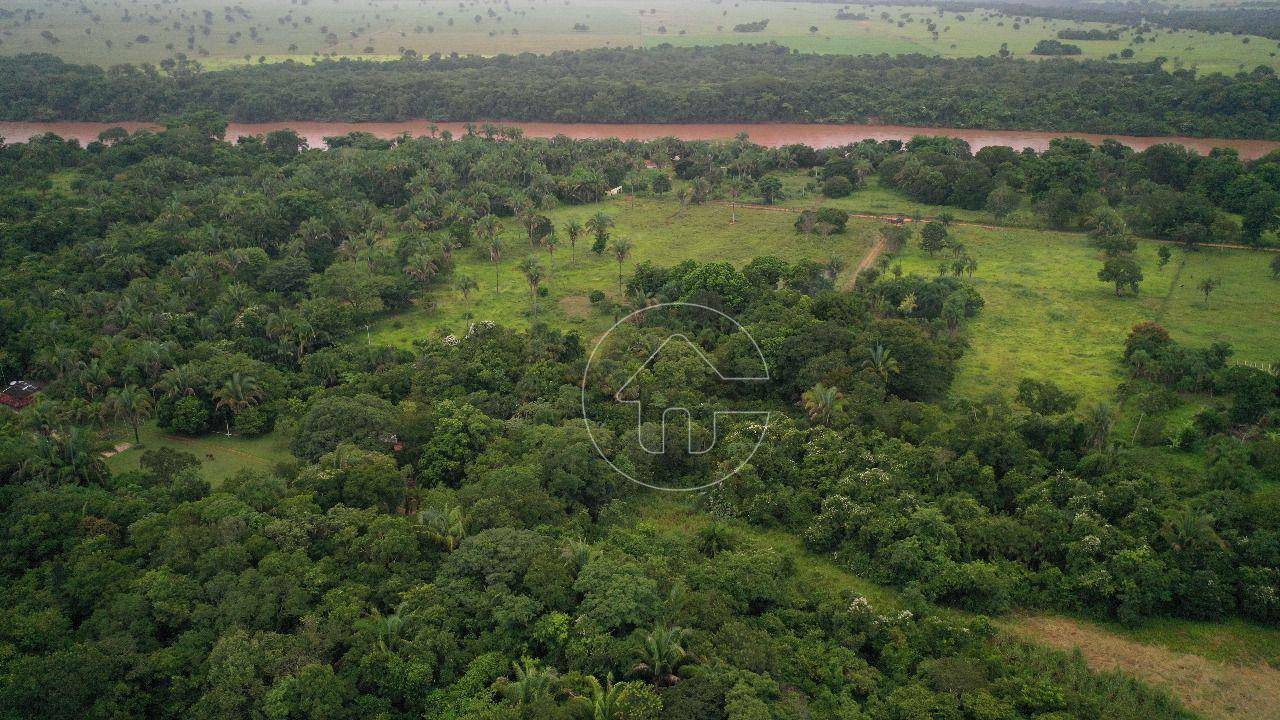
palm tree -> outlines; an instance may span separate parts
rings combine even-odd
[[[490,258],[490,260],[494,267],[495,279],[495,294],[499,293],[499,264],[502,258],[503,246],[501,238],[494,236],[487,241],[487,248]]]
[[[434,257],[424,252],[415,253],[407,260],[402,272],[420,283],[425,283],[432,279],[439,271],[439,266]]]
[[[589,697],[577,697],[578,701],[585,711],[584,715],[591,720],[619,720],[624,717],[624,709],[623,705],[631,692],[631,688],[625,684],[614,684],[613,679],[613,674],[609,672],[603,685],[596,677],[589,675],[585,677],[588,687]]]
[[[555,695],[559,681],[558,675],[554,669],[541,669],[533,658],[525,657],[518,663],[513,663],[513,678],[500,678],[496,684],[499,691],[505,698],[519,705],[528,705],[551,699]]]
[[[250,375],[241,373],[237,371],[214,393],[215,407],[219,409],[225,407],[229,410],[232,416],[249,407],[263,398],[263,392],[257,380]],[[230,434],[230,417],[226,422],[228,437]]]
[[[584,230],[582,226],[575,218],[567,222],[564,227],[565,232],[569,240],[571,247],[571,264],[576,263],[576,242]]]
[[[519,271],[525,276],[526,280],[530,287],[532,305],[535,318],[538,312],[538,305],[537,294],[538,288],[545,276],[544,270],[540,264],[531,255],[522,260],[518,267]]]
[[[553,231],[542,238],[542,243],[548,252],[550,269],[551,273],[554,274],[554,254],[557,248],[558,242],[554,231]]]
[[[594,235],[596,239],[592,249],[601,252],[606,245],[609,238],[609,231],[615,224],[612,218],[600,211],[587,220],[586,225],[586,229]]]
[[[427,508],[418,514],[418,523],[423,526],[432,540],[445,547],[448,552],[454,551],[466,534],[466,519],[461,506],[449,504],[442,508]]]
[[[139,426],[142,421],[149,417],[153,408],[152,398],[147,391],[134,384],[128,384],[123,388],[112,392],[107,398],[104,410],[110,413],[117,419],[123,419],[131,425],[135,435],[135,445],[141,445],[140,438]]]
[[[829,425],[834,416],[843,409],[843,397],[837,388],[818,383],[811,389],[802,394],[801,404],[805,409],[811,421],[825,425]]]
[[[187,395],[194,395],[197,389],[206,383],[204,378],[189,365],[181,365],[165,372],[160,379],[157,386],[167,397],[172,398]]]
[[[1115,418],[1112,408],[1106,402],[1100,402],[1089,406],[1085,423],[1089,438],[1089,443],[1095,450],[1102,451],[1107,449]]]
[[[34,449],[22,462],[19,472],[23,476],[50,482],[92,483],[104,480],[109,473],[101,456],[103,444],[92,431],[77,427],[72,427],[64,431],[37,436]]]
[[[648,679],[657,687],[668,686],[679,682],[678,671],[681,666],[693,660],[692,656],[683,648],[683,642],[687,635],[687,630],[677,627],[660,626],[646,635],[643,646],[638,653],[640,661],[633,669],[634,673]]]
[[[373,626],[377,636],[377,644],[382,653],[386,655],[394,654],[404,634],[405,622],[401,614],[395,613],[384,616],[375,608],[373,614]]]
[[[473,233],[482,245],[486,245],[492,240],[498,236],[501,231],[501,224],[497,217],[490,215],[484,215],[475,222],[473,228]]]
[[[1200,547],[1210,550],[1226,549],[1226,543],[1215,530],[1213,517],[1184,506],[1168,514],[1159,532],[1161,537],[1170,548],[1179,552],[1187,551]]]
[[[618,277],[619,295],[623,295],[623,264],[630,254],[633,247],[632,243],[626,240],[616,240],[613,246],[613,250],[614,256],[618,264]]]
[[[881,344],[877,344],[872,350],[870,358],[864,362],[864,367],[871,369],[874,374],[881,378],[884,383],[888,383],[890,375],[901,372],[901,367],[897,360],[893,358],[891,352]]]
[[[455,285],[458,291],[463,295],[464,303],[469,303],[469,296],[470,292],[478,288],[478,284],[474,278],[467,275],[462,275],[456,280]]]
[[[575,571],[579,571],[591,561],[601,555],[600,550],[592,547],[590,543],[576,539],[569,539],[561,549],[561,556]]]
[[[536,247],[539,238],[535,236],[540,230],[550,224],[546,217],[533,212],[532,208],[527,208],[518,215],[517,220],[525,230],[530,244],[531,249]]]

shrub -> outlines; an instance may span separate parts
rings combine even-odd
[[[845,197],[851,194],[853,190],[853,185],[847,177],[837,175],[829,178],[824,181],[822,185],[822,191],[825,196],[829,198],[840,198]]]
[[[274,415],[268,410],[261,406],[255,406],[244,409],[236,415],[233,427],[237,433],[246,436],[255,436],[264,434],[270,431],[274,425]]]
[[[816,215],[817,229],[824,234],[841,233],[845,231],[850,214],[845,211],[835,208],[824,207],[819,209]]]
[[[188,435],[198,435],[208,430],[210,421],[210,409],[207,403],[197,396],[184,396],[171,403],[161,403],[157,413],[158,423],[162,429]]]

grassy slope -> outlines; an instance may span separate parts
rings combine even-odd
[[[30,23],[1,19],[0,53],[50,51],[76,61],[108,65],[123,62],[156,62],[186,49],[186,29],[207,9],[215,14],[210,36],[197,32],[194,56],[205,47],[210,65],[220,67],[265,55],[270,62],[291,57],[304,60],[316,53],[370,57],[396,56],[404,46],[423,53],[497,54],[613,46],[698,45],[775,41],[805,52],[845,54],[914,53],[960,57],[995,54],[1003,42],[1015,56],[1026,57],[1036,42],[1069,27],[1104,28],[1102,24],[1034,19],[1015,30],[1011,18],[983,17],[984,12],[940,13],[925,7],[849,6],[849,12],[868,14],[868,21],[835,20],[838,4],[762,1],[710,4],[682,3],[675,0],[577,0],[573,2],[511,3],[509,11],[499,3],[460,6],[450,0],[428,0],[418,3],[343,1],[292,5],[265,0],[241,0],[251,18],[226,22],[223,1],[183,0],[179,8],[189,10],[185,19],[176,8],[129,5],[131,22],[123,21],[125,7],[110,0],[86,0],[85,6],[101,18],[98,23],[77,12],[80,3],[43,5]],[[1158,32],[1155,41],[1132,46],[1128,32],[1116,41],[1076,42],[1088,58],[1102,58],[1131,46],[1136,60],[1169,57],[1169,65],[1230,73],[1263,65],[1280,68],[1276,41],[1187,31]],[[758,33],[733,33],[735,24],[770,19],[767,29]],[[0,8],[15,10],[33,6],[22,0],[0,0]],[[941,35],[934,41],[925,24],[933,19]],[[39,34],[50,30],[60,41],[53,45]],[[320,27],[338,36],[330,45]],[[242,33],[234,44],[227,42],[234,31]],[[586,32],[573,31],[575,23],[586,24]],[[135,38],[144,33],[151,41],[139,44]],[[879,17],[888,10],[891,22]],[[256,26],[259,40],[249,33]]]
[[[870,222],[852,223],[846,234],[830,238],[797,234],[792,225],[795,215],[783,212],[739,211],[736,223],[730,224],[731,208],[719,205],[689,206],[683,213],[674,199],[637,198],[633,203],[621,199],[585,206],[561,207],[547,213],[560,229],[569,219],[585,220],[601,209],[616,220],[613,237],[629,239],[635,248],[623,268],[628,275],[638,262],[650,261],[667,267],[686,259],[727,261],[739,266],[760,255],[774,255],[790,260],[805,258],[824,261],[833,256],[845,258],[847,275],[872,242],[876,225]],[[504,255],[498,269],[499,293],[494,293],[494,267],[478,247],[456,251],[454,277],[470,275],[481,285],[467,303],[450,285],[431,293],[437,309],[417,309],[385,320],[373,326],[372,342],[402,345],[427,337],[437,327],[456,333],[466,331],[469,311],[475,320],[488,320],[515,327],[525,327],[532,321],[529,289],[516,264],[532,253],[521,228],[508,219]],[[590,291],[598,289],[616,297],[618,265],[609,252],[599,257],[590,251],[591,237],[579,238],[575,262],[563,232],[558,230],[562,243],[555,254],[553,271],[546,251],[536,251],[535,256],[551,274],[544,284],[551,296],[539,300],[540,319],[575,330],[588,337],[607,329],[614,319],[593,309],[585,298]]]

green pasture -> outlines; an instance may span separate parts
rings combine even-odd
[[[149,449],[167,448],[192,453],[201,461],[201,470],[205,479],[216,485],[243,469],[262,471],[271,471],[277,463],[290,461],[292,457],[282,436],[276,433],[250,438],[213,433],[199,437],[188,437],[169,434],[159,429],[153,421],[139,428],[142,444],[125,450],[106,459],[106,463],[113,473],[137,469],[143,452]],[[133,443],[131,428],[118,429],[112,442],[121,443]]]
[[[1102,256],[1081,234],[1022,229],[952,226],[950,233],[980,264],[973,280],[986,301],[985,309],[968,325],[970,346],[962,360],[954,389],[959,395],[980,396],[991,391],[1008,392],[1021,377],[1048,378],[1091,399],[1105,399],[1122,376],[1118,358],[1129,329],[1138,322],[1154,319],[1167,327],[1176,340],[1197,345],[1218,341],[1231,342],[1238,360],[1274,363],[1280,356],[1279,282],[1270,278],[1268,253],[1239,250],[1202,249],[1191,253],[1175,248],[1171,262],[1161,271],[1157,262],[1158,241],[1140,241],[1137,253],[1145,276],[1139,296],[1116,297],[1112,286],[1096,279]],[[937,274],[939,264],[951,258],[946,252],[930,259],[913,241],[896,260],[908,273]],[[1222,281],[1207,303],[1197,287],[1203,278],[1211,276]]]
[[[605,47],[776,42],[801,51],[828,54],[919,54],[958,57],[994,55],[1004,44],[1014,57],[1029,57],[1035,43],[1067,28],[1109,28],[1104,24],[1030,18],[997,17],[986,8],[967,13],[940,12],[929,7],[847,6],[847,15],[867,15],[867,20],[836,19],[839,4],[763,1],[728,3],[684,3],[671,0],[591,0],[466,4],[437,0],[409,3],[387,0],[286,4],[260,0],[247,0],[234,4],[197,0],[157,5],[126,5],[107,0],[42,5],[28,20],[23,0],[0,0],[0,9],[14,12],[0,19],[0,53],[51,52],[73,61],[100,64],[158,62],[181,51],[213,68],[261,61],[306,60],[320,55],[380,59],[400,56],[401,51],[490,55]],[[1165,56],[1169,67],[1231,73],[1261,65],[1278,67],[1278,42],[1259,37],[1159,29],[1136,44],[1128,31],[1114,41],[1074,41],[1088,58],[1103,58],[1131,47],[1136,62]],[[735,32],[734,26],[766,20],[770,23],[760,32]],[[204,34],[204,11],[213,13],[208,35]]]
[[[505,222],[503,259],[495,266],[484,249],[476,247],[455,251],[453,272],[413,310],[383,320],[371,328],[372,343],[407,345],[440,329],[453,333],[464,333],[471,321],[490,321],[512,327],[527,327],[534,319],[530,287],[516,266],[531,254],[545,268],[548,296],[538,299],[538,319],[591,336],[610,327],[615,316],[588,301],[590,292],[597,289],[613,299],[618,299],[618,264],[611,247],[599,256],[590,250],[593,238],[584,232],[574,251],[562,228],[571,218],[583,223],[599,210],[614,218],[613,238],[629,240],[634,248],[623,264],[624,277],[629,276],[636,264],[647,261],[667,267],[685,260],[726,261],[740,267],[760,255],[775,255],[787,260],[840,258],[846,263],[841,281],[847,278],[874,240],[875,221],[851,222],[846,234],[829,237],[800,234],[793,228],[794,212],[738,209],[734,223],[730,206],[718,204],[689,206],[682,211],[676,199],[638,198],[633,201],[620,199],[590,205],[561,207],[547,213],[556,225],[559,243],[553,257],[544,249],[531,249],[523,229],[510,219]],[[466,299],[455,289],[457,278],[464,275],[474,278],[480,286]]]

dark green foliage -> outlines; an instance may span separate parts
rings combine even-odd
[[[776,45],[726,46],[711,48],[600,49],[544,56],[452,57],[386,62],[322,60],[313,64],[273,63],[177,77],[127,67],[110,74],[96,67],[69,65],[47,54],[3,58],[0,75],[11,79],[0,91],[4,119],[146,120],[201,110],[215,110],[239,121],[500,117],[504,119],[613,122],[742,121],[780,120],[866,122],[871,115],[883,122],[910,125],[1041,128],[1143,135],[1192,133],[1203,136],[1280,137],[1280,82],[1271,73],[1230,77],[1166,72],[1156,63],[1140,65],[1099,62],[1048,63],[995,58],[945,59],[913,55],[899,57],[799,54]],[[747,66],[764,82],[744,92],[740,71]],[[1235,98],[1231,103],[1216,102],[1223,92]]]
[[[841,175],[838,175],[827,178],[822,184],[822,194],[829,198],[840,198],[848,196],[853,190],[853,186],[849,179]]]
[[[1081,48],[1075,44],[1064,43],[1054,39],[1045,39],[1037,42],[1033,48],[1030,54],[1049,56],[1065,56],[1078,55],[1082,54]]]

